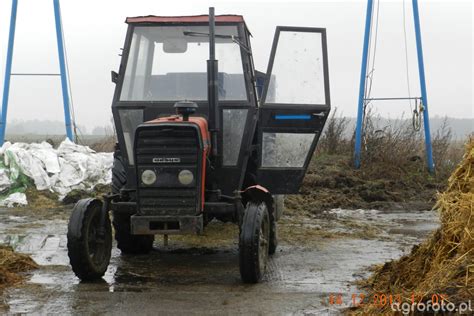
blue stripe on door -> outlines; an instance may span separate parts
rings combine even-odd
[[[280,115],[275,115],[275,119],[278,120],[309,120],[311,119],[311,115],[307,114],[295,115],[288,115],[278,114]]]

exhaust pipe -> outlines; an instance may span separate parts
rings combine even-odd
[[[215,57],[215,18],[214,7],[209,7],[209,60],[207,60],[208,93],[209,111],[209,122],[211,135],[212,151],[213,156],[217,157],[219,152],[217,139],[220,128],[220,115],[218,104],[218,62]]]

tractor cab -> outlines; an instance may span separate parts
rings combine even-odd
[[[136,174],[133,148],[136,127],[141,124],[159,117],[164,117],[175,114],[174,103],[186,100],[195,102],[198,107],[194,115],[204,117],[216,132],[214,136],[215,148],[218,152],[213,162],[213,168],[225,169],[226,177],[215,177],[216,186],[226,194],[231,195],[242,184],[244,161],[241,148],[249,147],[252,136],[250,131],[256,128],[252,118],[256,114],[257,102],[253,81],[253,70],[249,39],[250,34],[241,16],[226,15],[215,17],[215,58],[219,61],[216,78],[218,106],[211,105],[208,101],[208,79],[207,62],[210,50],[209,19],[207,15],[186,17],[157,17],[153,16],[132,18],[126,20],[129,26],[113,107],[120,145],[128,170],[130,188],[134,188]]]
[[[241,277],[246,282],[258,282],[265,270],[268,255],[275,252],[277,245],[277,222],[281,214],[284,194],[297,194],[330,110],[328,67],[325,29],[277,26],[266,72],[255,71],[249,31],[243,17],[238,15],[215,15],[212,7],[208,15],[171,17],[149,16],[127,18],[128,29],[118,73],[112,71],[112,80],[116,85],[112,108],[118,141],[112,173],[112,193],[102,200],[78,202],[71,218],[71,240],[80,244],[86,236],[75,236],[74,232],[81,231],[83,225],[97,223],[98,248],[108,253],[107,237],[109,233],[108,212],[112,211],[117,246],[124,253],[146,253],[152,249],[155,234],[168,235],[190,233],[201,233],[207,223],[213,219],[233,222],[240,226],[239,246]],[[80,255],[72,245],[70,255],[72,268],[81,279],[92,279],[102,276],[108,263],[107,255],[95,253],[98,263],[84,266]],[[86,223],[87,216],[98,218]]]

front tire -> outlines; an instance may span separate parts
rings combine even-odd
[[[239,238],[239,259],[241,279],[245,283],[256,283],[260,281],[265,272],[268,259],[269,249],[270,227],[270,222],[268,210],[265,203],[259,203],[249,202],[246,208],[241,226],[241,230]]]
[[[95,199],[83,199],[76,203],[72,212],[68,226],[67,241],[68,254],[72,268],[77,277],[84,281],[91,281],[99,279],[104,275],[110,262],[112,243],[112,233],[110,221],[107,213],[106,215],[103,230],[103,234],[101,237],[101,229],[100,225],[102,209],[102,201]]]

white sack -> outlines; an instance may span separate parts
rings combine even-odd
[[[90,191],[98,184],[110,184],[112,176],[111,171],[113,163],[113,153],[97,153],[88,147],[84,146],[78,145],[66,139],[60,145],[58,149],[54,149],[49,143],[31,144],[19,143],[11,144],[7,142],[0,149],[0,154],[3,158],[6,169],[0,168],[0,191],[4,190],[10,187],[12,181],[18,178],[21,172],[33,180],[37,190],[49,190],[58,194],[61,201],[71,190],[81,190]]]
[[[6,198],[2,200],[0,200],[0,206],[7,207],[20,206],[24,206],[28,204],[27,199],[25,194],[23,193],[16,192],[11,194]]]
[[[6,169],[0,169],[0,192],[3,192],[9,189],[11,185],[12,184],[10,180]]]

